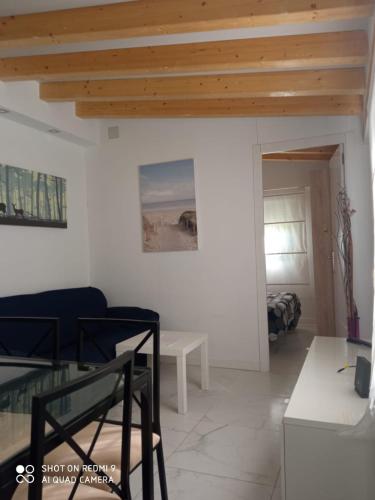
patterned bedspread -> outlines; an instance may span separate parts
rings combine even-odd
[[[295,293],[287,292],[281,292],[279,293],[268,293],[267,296],[268,324],[268,328],[269,334],[278,334],[282,331],[285,331],[296,328],[301,314],[301,303],[298,297]]]

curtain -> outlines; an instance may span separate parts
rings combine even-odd
[[[271,285],[308,284],[310,280],[307,249],[306,226],[306,202],[304,193],[292,193],[290,194],[284,194],[266,195],[264,198],[264,223],[267,284]]]

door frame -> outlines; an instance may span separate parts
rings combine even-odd
[[[263,195],[262,154],[289,150],[342,144],[344,153],[346,153],[346,134],[343,133],[299,139],[292,139],[286,141],[258,144],[253,145],[253,190],[254,212],[255,242],[256,268],[257,304],[259,356],[259,367],[261,372],[268,372],[270,369],[267,312],[266,293],[266,272],[264,242],[264,220]],[[346,161],[344,167],[344,173],[346,169]]]

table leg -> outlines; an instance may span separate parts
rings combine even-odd
[[[152,372],[153,370],[153,355],[151,354],[147,354],[147,367],[151,369]]]
[[[186,355],[177,357],[177,379],[178,401],[178,413],[183,414],[187,413],[187,385],[186,362]]]
[[[209,389],[209,375],[208,354],[208,342],[206,339],[201,345],[201,387],[204,391]]]

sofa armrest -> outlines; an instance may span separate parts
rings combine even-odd
[[[31,357],[35,353],[38,348],[43,342],[50,334],[53,336],[53,360],[59,360],[60,354],[60,319],[56,317],[48,317],[26,316],[0,316],[0,345],[8,355],[12,355],[11,351],[1,342],[1,333],[2,323],[41,323],[45,324],[49,327],[45,334],[38,340],[32,349],[27,355],[27,357]]]
[[[159,314],[153,310],[136,307],[111,307],[107,309],[107,317],[112,318],[118,318],[138,320],[153,321],[159,321]]]

